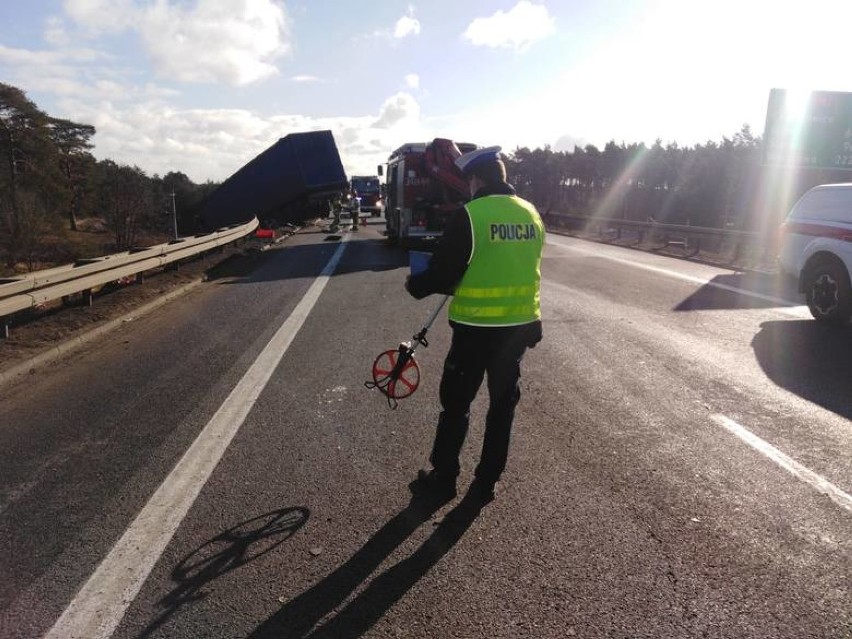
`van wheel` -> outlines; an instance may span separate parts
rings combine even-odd
[[[818,320],[836,324],[847,323],[852,315],[852,289],[848,273],[842,264],[832,261],[818,263],[809,270],[805,290],[808,307],[814,318]]]

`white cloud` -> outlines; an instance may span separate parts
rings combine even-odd
[[[34,51],[36,50],[10,48],[0,44],[0,64],[16,65],[33,67],[33,71],[37,67],[62,67],[70,69],[72,63],[84,63],[106,58],[105,54],[92,49],[81,48],[77,49],[51,50]]]
[[[224,3],[219,0],[197,0],[192,5],[166,0],[142,4],[135,0],[65,0],[64,7],[67,16],[80,28],[92,35],[130,30],[137,33],[157,71],[162,77],[185,82],[224,83],[241,86],[278,74],[274,61],[290,51],[290,22],[283,5],[275,0],[234,0]],[[55,38],[61,32],[49,25],[46,37]]]
[[[129,105],[106,101],[96,102],[89,100],[67,100],[62,103],[63,110],[70,114],[71,119],[93,124],[96,129],[94,154],[100,159],[108,158],[120,163],[138,166],[150,174],[164,174],[170,171],[182,171],[195,181],[222,180],[275,141],[279,137],[274,130],[274,123],[263,119],[249,111],[238,109],[179,109],[159,100],[140,101]]]
[[[405,83],[408,88],[415,89],[419,88],[420,82],[420,78],[418,74],[412,73],[406,75],[404,79]]]
[[[378,120],[372,126],[379,129],[394,127],[404,122],[411,122],[419,120],[420,114],[420,106],[411,94],[400,92],[386,100],[382,106]]]
[[[577,147],[584,148],[588,143],[582,138],[569,134],[565,134],[558,137],[552,146],[553,150],[556,152],[573,152]]]
[[[382,39],[399,40],[414,35],[419,35],[421,28],[421,24],[414,16],[415,9],[413,5],[409,5],[406,15],[399,18],[392,29],[384,28],[377,30],[372,33],[372,37]]]
[[[82,48],[71,48],[56,50],[33,50],[9,48],[0,44],[0,76],[4,76],[6,81],[21,87],[28,91],[44,91],[59,95],[79,95],[94,94],[95,88],[80,80],[80,68],[110,60],[108,56],[95,50]]]
[[[534,43],[552,34],[555,30],[555,20],[544,5],[534,4],[528,0],[521,0],[507,12],[500,10],[488,18],[479,17],[473,20],[467,28],[462,37],[477,46],[513,48],[517,51],[525,51]]]
[[[402,17],[396,22],[393,33],[393,37],[397,39],[401,39],[411,35],[418,35],[420,32],[420,22],[410,14]]]
[[[277,68],[270,62],[288,52],[289,23],[283,8],[270,0],[241,0],[224,4],[217,0],[200,0],[193,9],[188,10],[161,2],[145,10],[140,23],[140,34],[161,75],[187,82],[225,82],[235,85],[243,85],[269,77],[277,73]]]
[[[47,43],[54,46],[60,47],[69,45],[71,41],[70,35],[68,33],[64,22],[59,16],[49,16],[46,20],[44,38]]]
[[[290,77],[291,81],[298,83],[322,83],[326,81],[321,78],[316,76],[304,74],[301,74]]]
[[[122,102],[173,97],[178,92],[149,83],[141,84],[131,84],[127,82],[126,75],[121,68],[108,68],[103,65],[113,62],[111,56],[99,51],[83,48],[70,48],[51,50],[40,50],[14,49],[0,45],[0,75],[5,75],[7,81],[25,88],[27,92],[44,92],[61,97]]]
[[[64,0],[63,5],[66,14],[76,23],[91,33],[110,32],[120,32],[134,23],[138,11],[132,0]]]

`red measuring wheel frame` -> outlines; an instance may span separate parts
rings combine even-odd
[[[399,350],[389,350],[378,355],[374,361],[372,369],[373,382],[387,397],[394,399],[401,399],[410,396],[417,390],[420,380],[420,373],[418,364],[412,355],[408,355],[407,360],[399,366],[401,354]]]

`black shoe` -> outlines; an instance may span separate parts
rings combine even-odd
[[[440,475],[434,470],[419,470],[417,479],[409,484],[410,491],[416,496],[430,497],[449,501],[457,495],[456,479]]]
[[[490,482],[477,478],[471,483],[468,494],[476,500],[486,503],[493,501],[496,495],[496,482]]]

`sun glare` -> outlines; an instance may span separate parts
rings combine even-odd
[[[786,91],[784,112],[785,118],[792,124],[800,126],[803,120],[806,118],[811,97],[811,92],[806,90],[796,89]]]

